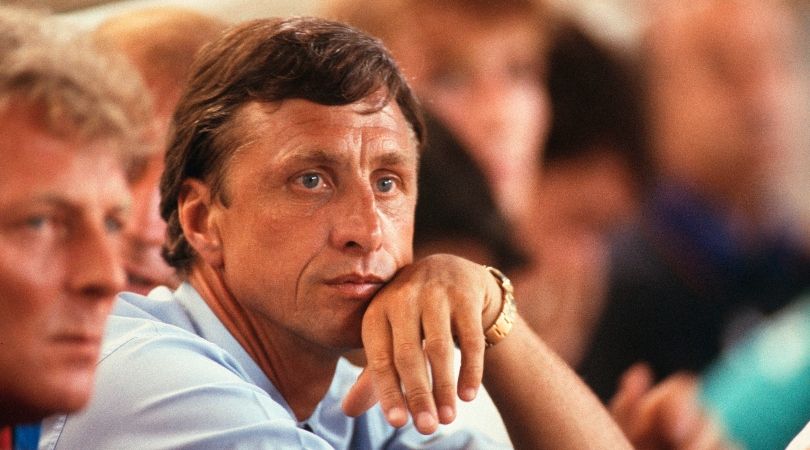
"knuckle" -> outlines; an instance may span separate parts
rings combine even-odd
[[[451,381],[442,381],[434,380],[433,391],[437,393],[444,393],[451,392],[451,393],[455,391],[456,387],[455,383]]]
[[[423,405],[428,404],[432,402],[433,396],[432,391],[426,386],[421,385],[413,387],[406,392],[406,396],[410,405]]]
[[[401,390],[395,386],[387,386],[389,387],[382,388],[379,393],[379,396],[382,403],[387,403],[389,404],[397,401],[401,398],[402,394]]]
[[[381,355],[367,355],[367,361],[366,368],[373,376],[377,376],[384,373],[391,371],[393,366],[391,358],[386,353]]]
[[[483,353],[485,346],[485,342],[483,332],[474,332],[460,332],[457,338],[459,347],[465,352],[474,353]]]
[[[416,366],[420,360],[423,351],[421,346],[414,343],[403,343],[397,347],[397,349],[394,355],[394,363],[397,368],[411,368]]]
[[[432,357],[436,357],[441,358],[449,356],[451,353],[453,346],[452,340],[448,337],[441,336],[427,339],[425,342],[424,347],[425,352]]]
[[[484,368],[483,361],[477,359],[473,360],[469,360],[464,363],[463,366],[465,372],[470,374],[474,374],[483,373]]]

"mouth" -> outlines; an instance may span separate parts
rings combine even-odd
[[[158,281],[152,278],[143,276],[129,271],[127,271],[127,283],[126,290],[145,295],[155,287],[160,284]]]
[[[79,333],[64,333],[53,336],[52,341],[58,348],[79,359],[85,359],[95,363],[102,343],[102,338],[100,335]]]
[[[325,284],[332,289],[336,291],[342,296],[347,298],[368,301],[382,288],[385,283],[384,278],[374,275],[348,274],[326,280]]]

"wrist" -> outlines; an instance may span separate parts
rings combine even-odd
[[[515,307],[513,286],[510,280],[499,270],[489,266],[484,266],[487,271],[492,275],[499,286],[498,293],[499,302],[495,302],[494,305],[499,305],[495,319],[484,323],[489,325],[484,328],[484,334],[487,347],[492,347],[506,337],[511,331],[517,317],[517,312]],[[486,309],[493,309],[493,302],[491,302]],[[489,313],[484,315],[489,318]]]

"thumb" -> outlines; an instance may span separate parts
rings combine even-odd
[[[355,417],[359,416],[376,404],[378,400],[375,395],[371,378],[365,368],[358,377],[355,383],[350,389],[344,398],[342,404],[342,409],[345,414],[351,417]]]

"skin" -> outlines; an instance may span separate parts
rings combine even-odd
[[[162,257],[162,248],[166,235],[166,224],[160,216],[159,207],[160,198],[159,183],[164,166],[164,145],[173,112],[179,98],[179,90],[162,85],[171,85],[168,80],[150,80],[149,88],[153,95],[155,110],[151,143],[155,149],[152,156],[148,159],[146,168],[139,178],[130,184],[133,203],[131,218],[125,232],[126,245],[125,252],[125,267],[127,275],[126,290],[145,295],[155,287],[161,285],[175,287],[180,283],[174,268],[168,265]]]
[[[120,253],[120,231],[124,223],[129,202],[124,170],[111,148],[113,143],[103,140],[84,141],[72,135],[54,136],[38,123],[43,112],[12,103],[0,115],[0,203],[0,299],[0,387],[0,424],[36,420],[49,414],[79,409],[87,402],[91,393],[106,318],[112,306],[115,293],[123,287],[124,277]]]
[[[636,448],[642,450],[673,449],[708,450],[731,450],[739,448],[729,441],[718,424],[710,418],[700,406],[698,380],[694,375],[683,373],[674,374],[655,386],[651,369],[641,362],[628,369],[623,376],[617,393],[610,403],[610,409],[614,418],[620,425]]]
[[[240,113],[237,126],[251,132],[228,166],[226,188],[229,206],[212,198],[205,184],[189,180],[180,208],[185,233],[206,264],[195,264],[189,279],[215,305],[215,309],[277,386],[299,418],[307,418],[328,389],[338,358],[343,351],[361,346],[360,324],[372,296],[401,268],[412,261],[411,242],[416,194],[417,153],[414,139],[399,109],[390,105],[377,112],[365,113],[372,105],[364,103],[332,108],[321,107],[303,100],[287,100],[277,105],[248,104]],[[320,373],[310,379],[300,378],[299,373]]]
[[[388,44],[407,75],[417,95],[459,138],[483,172],[492,188],[500,208],[519,225],[533,205],[532,191],[539,178],[539,155],[550,121],[550,106],[542,80],[542,44],[535,25],[523,16],[506,13],[499,17],[482,18],[473,13],[451,7],[436,7],[408,15]]]
[[[537,195],[541,208],[535,222],[538,231],[532,235],[541,251],[540,277],[523,279],[525,291],[538,293],[541,297],[537,301],[525,302],[521,305],[524,316],[538,321],[533,324],[548,344],[570,364],[576,366],[588,344],[590,333],[601,312],[607,281],[609,245],[612,233],[633,218],[636,201],[633,181],[625,163],[608,151],[597,152],[547,165]]]
[[[189,281],[277,387],[299,420],[307,419],[329,388],[339,356],[347,350],[364,346],[368,357],[367,369],[344,399],[344,412],[355,416],[379,401],[389,423],[401,427],[411,415],[419,432],[429,433],[455,417],[455,397],[472,400],[483,379],[510,426],[510,437],[522,448],[581,448],[607,444],[612,448],[630,448],[599,402],[564,364],[545,347],[523,321],[518,320],[509,339],[484,352],[483,328],[492,325],[503,303],[500,286],[484,267],[451,255],[435,255],[412,262],[412,236],[416,189],[417,150],[410,128],[395,104],[374,110],[380,96],[343,106],[325,106],[293,98],[274,104],[249,103],[242,108],[232,124],[244,138],[226,169],[223,194],[215,195],[204,181],[187,179],[179,199],[179,216],[185,235],[199,256],[190,269]],[[462,367],[457,381],[451,370],[454,338],[462,352]],[[533,389],[543,379],[544,390]]]
[[[139,179],[130,185],[133,202],[132,207],[131,218],[124,232],[126,242],[125,247],[126,290],[146,295],[150,290],[159,285],[176,286],[178,282],[175,270],[162,259],[161,252],[166,233],[166,225],[159,214],[160,195],[158,186],[163,167],[163,151],[157,153],[149,159],[145,171]]]
[[[797,69],[794,42],[795,25],[785,11],[773,2],[738,1],[712,2],[692,12],[675,11],[660,15],[652,27],[645,59],[649,63],[652,132],[656,159],[664,174],[695,190],[723,209],[743,227],[753,227],[773,216],[773,203],[767,193],[775,179],[774,170],[785,157],[794,136],[800,136],[796,102],[803,97],[800,73]]]

